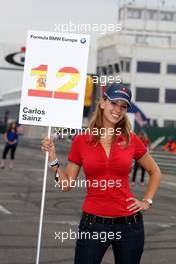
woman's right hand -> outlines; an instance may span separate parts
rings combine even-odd
[[[49,153],[49,162],[51,162],[57,158],[56,153],[55,146],[53,140],[52,140],[47,137],[45,137],[42,141],[41,149],[43,153],[44,152],[48,151]]]

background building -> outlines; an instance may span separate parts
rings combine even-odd
[[[133,101],[155,125],[169,127],[176,127],[176,117],[175,113],[176,99],[176,10],[165,5],[163,1],[157,1],[161,3],[155,6],[139,5],[134,1],[121,1],[118,12],[119,21],[122,25],[122,29],[120,32],[106,35],[99,39],[98,46],[98,57],[97,62],[98,66],[97,70],[100,75],[120,75],[121,80],[131,88],[133,92]]]
[[[100,75],[113,75],[121,78],[124,83],[131,87],[133,91],[133,101],[138,108],[150,119],[152,124],[162,127],[176,127],[175,102],[176,104],[176,13],[175,9],[167,6],[163,1],[158,1],[158,5],[152,6],[147,5],[148,1],[120,1],[118,9],[118,19],[116,23],[122,23],[122,30],[111,34],[104,35],[98,40],[97,65],[97,73]],[[16,119],[18,116],[22,81],[25,52],[25,48],[20,45],[11,43],[0,43],[0,123],[4,123],[4,119]],[[88,116],[90,105],[90,90],[87,94],[88,100],[86,100],[84,114]],[[90,51],[89,66],[88,70],[92,75],[94,72],[91,67],[94,57]],[[94,85],[93,94],[97,94]],[[92,90],[92,83],[89,88]]]

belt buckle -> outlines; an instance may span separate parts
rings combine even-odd
[[[137,220],[138,214],[136,214],[133,216],[135,224],[139,223],[138,218]]]

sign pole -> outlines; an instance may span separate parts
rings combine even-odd
[[[37,247],[36,264],[39,264],[40,251],[41,245],[42,226],[43,222],[44,207],[45,203],[46,187],[47,178],[48,164],[48,159],[49,153],[47,152],[46,151],[45,160],[44,174],[43,183],[42,196],[41,203],[40,220],[39,225],[38,238]],[[51,134],[51,126],[49,126],[48,129],[48,138],[50,138]]]
[[[51,138],[51,126],[60,127],[67,127],[80,129],[82,122],[82,112],[84,103],[88,56],[89,44],[89,36],[82,34],[75,34],[29,30],[27,36],[27,40],[22,89],[19,118],[19,123],[26,125],[43,126],[48,127],[48,138]],[[42,192],[38,237],[35,264],[39,264],[40,253],[45,200],[49,153],[46,151],[45,158],[45,162]],[[52,114],[54,113],[63,113],[61,114]],[[57,59],[58,55],[60,59]]]

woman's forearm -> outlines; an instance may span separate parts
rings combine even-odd
[[[58,166],[59,160],[56,153],[55,146],[53,140],[50,139],[46,137],[42,140],[42,144],[41,149],[43,152],[48,152],[48,162],[49,160],[51,170],[52,170],[56,177],[57,183],[58,181],[58,186],[61,187],[62,191],[68,191],[72,188],[71,185],[72,181],[77,178],[79,171],[80,167],[77,165],[72,164],[68,166],[65,168]]]
[[[59,183],[56,185],[62,189],[62,191],[66,192],[70,190],[71,189],[70,184],[70,180],[65,168],[61,168],[56,166],[51,168],[53,169],[52,170],[58,179],[57,182]]]
[[[149,174],[149,180],[146,191],[144,195],[144,199],[150,198],[151,199],[153,198],[159,186],[160,182],[160,174],[161,176],[160,170],[161,169],[157,168],[154,173],[150,174],[150,171]]]
[[[7,135],[7,134],[6,132],[3,136],[4,141],[7,142],[8,142]]]

